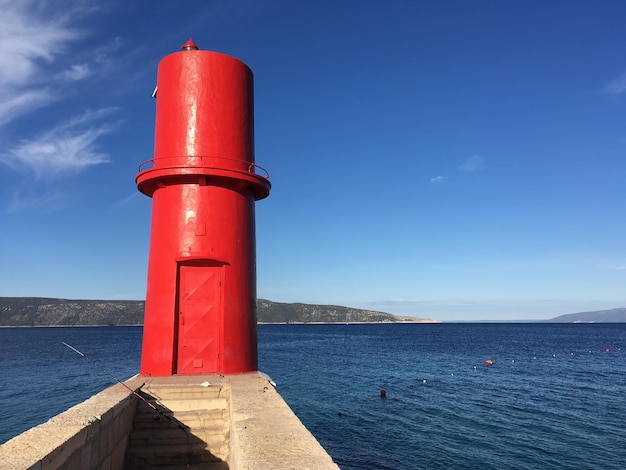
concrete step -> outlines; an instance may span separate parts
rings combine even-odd
[[[208,462],[196,464],[184,464],[180,465],[176,464],[168,465],[144,465],[132,467],[124,467],[124,470],[229,470],[229,465],[224,461],[216,461],[212,462]]]
[[[209,446],[215,446],[219,447],[229,440],[228,430],[222,426],[213,428],[195,429],[187,433],[177,428],[145,429],[136,429],[131,432],[129,443],[130,447],[160,446],[189,444],[193,443],[204,442]]]
[[[171,411],[164,414],[172,419],[173,422],[153,411],[149,412],[137,413],[134,420],[134,429],[171,428],[177,429],[178,424],[191,429],[217,427],[222,426],[228,429],[229,425],[229,412],[226,410],[205,410],[203,411],[198,411],[178,412],[174,415]]]
[[[199,441],[192,444],[181,444],[162,446],[157,447],[153,446],[149,446],[129,447],[126,453],[127,457],[135,456],[135,461],[142,461],[146,464],[166,464],[181,463],[185,464],[192,463],[201,463],[219,460],[227,460],[229,455],[229,447],[225,443],[210,445]],[[146,456],[154,454],[159,459],[147,460]]]
[[[142,466],[153,466],[176,465],[183,466],[189,464],[200,464],[214,462],[226,461],[228,457],[228,446],[226,445],[216,449],[208,450],[205,443],[187,445],[177,445],[158,447],[143,447],[137,448],[129,447],[126,454],[125,467],[130,469],[143,468]]]
[[[131,434],[127,451],[125,469],[141,470],[148,469],[171,470],[228,470],[230,422],[228,388],[224,389],[220,386],[205,387],[184,385],[160,385],[141,390],[141,395],[161,412],[163,416],[143,401],[138,401],[134,422],[134,429]],[[182,426],[186,431],[181,430],[178,426]]]
[[[146,400],[153,405],[159,410],[164,412],[171,411],[175,413],[183,411],[202,410],[228,409],[228,399],[221,397],[216,398],[180,398],[176,399],[164,398],[158,400],[148,399]],[[155,412],[146,402],[138,401],[137,412],[141,413],[146,412]]]
[[[201,398],[199,397],[215,398],[223,396],[226,392],[221,385],[205,387],[197,385],[160,385],[143,388],[141,392],[157,399],[172,398]]]

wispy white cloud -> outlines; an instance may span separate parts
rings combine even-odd
[[[8,91],[9,87],[0,92],[0,125],[5,124],[22,115],[48,105],[56,99],[53,93],[47,88],[27,90],[21,90],[21,92],[12,94]]]
[[[458,171],[470,172],[479,171],[483,169],[485,164],[485,158],[479,155],[475,155],[470,157],[463,163],[457,167]]]
[[[0,125],[6,124],[20,117],[59,100],[58,87],[66,83],[81,80],[93,74],[92,67],[87,63],[79,63],[67,66],[58,63],[73,44],[83,37],[84,33],[72,25],[78,17],[85,14],[85,4],[75,5],[62,3],[51,5],[46,2],[31,0],[12,1],[0,0],[0,79]],[[61,73],[56,72],[60,67],[67,70]]]
[[[133,204],[140,203],[145,200],[145,196],[137,191],[134,191],[125,197],[116,201],[111,208],[114,210],[121,210],[128,206]]]
[[[9,85],[23,85],[37,79],[37,73],[43,64],[53,62],[56,56],[63,51],[68,44],[79,36],[78,32],[68,25],[70,17],[65,9],[63,13],[49,16],[49,12],[42,12],[38,6],[42,3],[27,0],[18,2],[10,1],[0,1],[0,22],[3,26],[0,36],[0,84],[4,86]]]
[[[430,184],[433,185],[435,185],[443,183],[447,178],[448,177],[442,176],[435,176],[437,177],[432,177],[430,180]]]
[[[63,76],[66,80],[71,81],[76,81],[81,80],[93,74],[93,70],[89,64],[73,64],[69,69],[64,72]]]
[[[89,111],[70,120],[34,138],[24,140],[7,151],[0,154],[0,162],[12,168],[19,170],[28,169],[39,179],[50,179],[64,174],[77,172],[87,167],[110,161],[108,155],[98,151],[95,142],[97,138],[110,132],[111,124],[100,122],[103,118],[107,117],[116,110],[112,107],[95,111]]]
[[[624,73],[606,85],[605,92],[611,94],[618,94],[626,92],[626,73]]]
[[[475,172],[480,171],[484,168],[486,159],[482,156],[478,155],[473,155],[457,167],[456,170],[462,172]],[[430,178],[430,185],[438,185],[443,183],[447,181],[448,177],[443,175],[440,175]]]
[[[75,57],[76,45],[87,33],[85,29],[80,30],[75,26],[84,15],[91,13],[89,2],[74,3],[61,1],[52,6],[47,3],[33,0],[12,1],[0,0],[0,108],[0,126],[13,122],[20,118],[61,101],[66,95],[68,85],[90,77],[106,65],[107,52],[102,48],[90,51],[90,55],[71,59],[69,52]],[[32,126],[22,127],[21,141],[4,142],[4,147],[0,149],[0,163],[15,170],[28,172],[38,179],[51,181],[61,175],[76,173],[86,168],[110,161],[107,154],[97,149],[96,140],[110,132],[113,126],[102,119],[114,112],[113,108],[90,111],[68,118],[64,110],[54,113],[57,123],[53,128],[39,129]],[[26,207],[40,204],[39,196],[26,197],[19,189],[15,194],[14,208]],[[51,200],[48,194],[44,199]]]
[[[53,189],[47,188],[42,191],[39,187],[35,191],[33,188],[20,188],[15,190],[7,202],[6,207],[7,212],[12,213],[30,212],[49,213],[56,212],[64,208],[71,202],[71,198],[65,192],[62,188],[55,188]]]

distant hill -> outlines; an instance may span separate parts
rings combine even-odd
[[[0,326],[99,326],[142,325],[145,305],[145,301],[80,300],[28,297],[0,297]],[[438,322],[438,320],[421,319],[409,317],[400,317],[387,313],[356,309],[348,307],[294,303],[278,303],[260,299],[257,302],[257,318],[259,323],[348,323],[409,322]]]
[[[593,323],[626,322],[626,308],[616,308],[614,309],[576,313],[561,315],[546,321],[557,323],[588,323],[595,322]]]
[[[49,298],[19,297],[0,297],[0,326],[97,326],[142,325],[145,303],[141,301],[76,300]]]
[[[379,323],[383,322],[392,323],[402,322],[427,323],[439,323],[439,320],[409,317],[400,317],[388,313],[331,305],[318,305],[298,303],[282,303],[274,302],[263,299],[257,299],[257,317],[259,323]]]
[[[5,326],[101,326],[142,325],[145,305],[145,301],[111,300],[73,300],[53,298],[23,297],[0,297],[0,327]],[[439,323],[439,320],[396,316],[388,313],[331,305],[318,305],[299,303],[280,303],[258,298],[257,303],[257,319],[259,323],[393,323],[404,322],[427,323]],[[589,323],[626,322],[626,308],[617,308],[608,310],[592,311],[561,315],[542,322],[565,323]]]

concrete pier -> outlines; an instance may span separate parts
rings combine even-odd
[[[228,376],[210,375],[193,376],[135,377],[125,383],[171,419],[164,418],[122,385],[116,384],[43,424],[31,429],[0,446],[0,469],[65,470],[73,469],[82,470],[92,469],[113,470],[156,468],[275,470],[288,469],[339,469],[328,454],[287,405],[267,379],[257,373]]]

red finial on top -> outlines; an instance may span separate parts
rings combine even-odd
[[[182,47],[181,49],[184,50],[197,50],[199,49],[192,39],[190,38]]]

